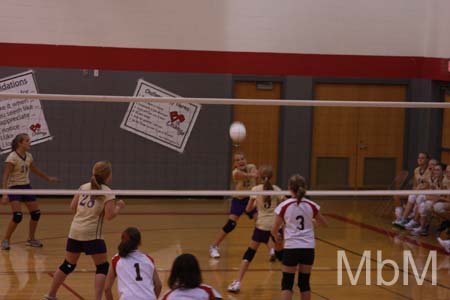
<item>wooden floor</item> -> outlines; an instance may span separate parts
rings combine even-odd
[[[317,230],[317,241],[316,260],[312,276],[313,299],[347,300],[352,299],[450,299],[450,257],[437,247],[434,237],[413,238],[390,227],[390,217],[375,214],[381,202],[358,200],[320,200],[319,203],[330,224],[329,228]],[[121,231],[128,226],[137,226],[143,233],[143,250],[153,256],[164,284],[163,290],[167,289],[166,281],[173,260],[178,254],[187,252],[195,254],[200,261],[205,282],[215,287],[227,300],[279,299],[281,274],[280,263],[269,263],[267,247],[260,248],[244,280],[239,294],[231,294],[226,291],[227,285],[235,278],[242,256],[250,241],[253,225],[247,218],[240,220],[237,229],[221,244],[221,260],[209,259],[208,247],[226,220],[228,201],[220,200],[142,200],[134,199],[127,201],[126,211],[116,219],[105,224],[104,234],[109,250],[109,256],[114,255]],[[43,214],[37,236],[45,243],[43,249],[32,249],[24,246],[29,218],[26,214],[24,220],[13,237],[11,251],[0,251],[0,299],[42,299],[51,282],[51,274],[63,260],[66,238],[72,217],[69,212],[69,199],[40,200]],[[431,270],[427,274],[426,280],[422,286],[415,283],[414,277],[409,276],[409,285],[402,284],[404,270],[400,270],[400,280],[392,286],[376,286],[376,250],[382,250],[383,259],[393,259],[403,268],[403,250],[411,250],[419,269],[423,266],[430,250],[437,250],[437,285],[431,285]],[[66,281],[66,286],[60,289],[59,299],[93,299],[94,265],[88,257],[82,256],[76,270]],[[358,285],[352,287],[344,271],[344,286],[337,286],[337,250],[345,250],[354,274],[364,251],[371,250],[373,260],[371,265],[372,285],[365,286],[365,272],[363,272]],[[8,207],[0,207],[0,227],[3,231],[10,218]],[[384,267],[383,274],[386,281],[392,279],[393,271]],[[296,288],[295,299],[300,299]]]

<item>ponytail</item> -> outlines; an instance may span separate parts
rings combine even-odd
[[[137,249],[141,242],[141,235],[138,229],[134,227],[129,227],[123,232],[121,237],[121,241],[118,247],[119,256],[122,257],[127,257],[132,251],[137,250]]]
[[[306,193],[306,181],[304,177],[298,174],[296,174],[290,177],[288,185],[289,185],[289,190],[294,194],[296,199],[297,199],[297,204],[301,204],[300,203],[303,197],[305,197]]]
[[[101,190],[101,185],[104,184],[111,174],[112,172],[112,166],[110,162],[106,161],[100,161],[96,163],[95,164],[92,170],[92,174],[90,182],[91,184],[91,189]]]
[[[273,190],[273,186],[271,182],[271,179],[273,175],[273,170],[271,166],[267,165],[265,166],[261,166],[260,169],[260,177],[262,178],[263,182],[263,189],[266,190]],[[264,196],[264,203],[269,205],[271,202],[272,197],[270,196]]]

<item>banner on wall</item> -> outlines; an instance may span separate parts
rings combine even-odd
[[[0,99],[0,153],[2,154],[11,151],[11,141],[17,134],[26,133],[30,136],[32,145],[38,144],[52,139],[42,108],[41,104],[39,100],[18,99]],[[33,72],[31,70],[26,72],[0,79],[0,93],[38,94],[37,86]]]
[[[201,107],[199,104],[177,103],[133,102],[129,106],[121,124],[121,128],[181,153],[183,152],[195,123]],[[150,83],[140,79],[134,93],[134,97],[181,97]]]

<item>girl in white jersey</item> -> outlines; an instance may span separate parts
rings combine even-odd
[[[105,294],[106,300],[113,300],[112,289],[116,276],[118,281],[119,300],[156,300],[160,294],[162,286],[160,279],[156,270],[153,258],[137,249],[141,243],[141,235],[138,229],[133,227],[129,227],[122,233],[121,242],[118,247],[119,252],[113,257],[112,262],[113,267],[109,269],[105,286]]]
[[[75,268],[81,253],[91,256],[96,267],[95,284],[95,300],[101,300],[109,267],[106,254],[107,252],[106,245],[102,237],[102,233],[103,219],[111,220],[116,217],[124,206],[124,201],[115,201],[115,195],[107,195],[96,196],[84,195],[75,195],[71,203],[71,207],[72,211],[75,215],[72,222],[66,246],[66,255],[64,261],[54,274],[52,283],[48,294],[43,297],[49,300],[55,300],[57,291],[67,277]],[[112,167],[110,162],[104,161],[100,161],[95,164],[92,171],[91,182],[81,185],[80,190],[84,191],[97,190],[110,191],[110,188],[105,184],[109,184],[112,178]]]
[[[168,281],[168,283],[170,290],[166,292],[162,298],[162,300],[213,300],[222,299],[221,295],[216,290],[210,286],[202,284],[202,280],[201,271],[197,259],[191,254],[182,254],[176,258],[172,266],[170,275]]]
[[[281,203],[275,210],[276,216],[275,221],[272,227],[272,234],[278,242],[282,239],[278,232],[280,227],[284,222],[284,238],[283,263],[282,270],[283,274],[282,279],[282,300],[291,300],[292,298],[295,273],[298,269],[299,273],[298,282],[302,300],[309,300],[311,296],[310,285],[310,275],[314,259],[315,238],[314,231],[314,219],[317,224],[326,226],[326,221],[320,213],[320,206],[304,197],[306,193],[306,181],[301,175],[293,175],[289,180],[289,188],[292,198]]]
[[[58,178],[49,176],[40,170],[34,162],[32,155],[28,152],[31,144],[30,137],[26,134],[19,134],[12,140],[11,147],[12,151],[7,157],[4,172],[2,186],[3,189],[17,189],[28,190],[32,189],[29,177],[29,170],[44,179],[50,182],[57,182]],[[40,218],[41,214],[38,203],[34,195],[10,195],[2,194],[2,204],[10,203],[13,217],[9,223],[4,237],[0,247],[4,250],[10,250],[10,245],[9,241],[18,224],[22,221],[23,216],[21,203],[25,204],[30,214],[29,236],[26,245],[34,247],[43,247],[42,243],[34,238],[38,222]]]
[[[258,212],[255,227],[250,245],[244,254],[237,279],[232,282],[228,287],[228,291],[236,293],[240,291],[240,284],[249,266],[255,255],[260,243],[268,244],[270,238],[274,239],[271,235],[270,229],[271,230],[275,217],[274,209],[284,200],[284,196],[251,196],[248,204],[246,210],[248,213],[256,208]],[[273,171],[271,166],[261,166],[259,174],[263,183],[252,188],[252,191],[260,192],[261,191],[267,190],[282,191],[277,185],[272,185],[270,181],[273,175]],[[281,260],[282,254],[282,243],[275,244],[275,256]]]

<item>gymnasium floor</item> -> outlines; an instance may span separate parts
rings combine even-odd
[[[312,276],[313,299],[424,299],[450,299],[450,256],[440,250],[433,236],[422,238],[414,238],[390,227],[390,217],[380,215],[380,201],[344,200],[317,200],[329,222],[329,228],[321,228],[316,230],[316,259]],[[280,263],[269,263],[267,247],[261,246],[243,281],[240,294],[231,294],[226,291],[227,286],[235,277],[243,254],[249,243],[254,223],[246,218],[241,219],[236,230],[221,244],[221,260],[209,259],[208,247],[226,220],[228,201],[220,200],[144,200],[134,199],[128,201],[124,213],[111,222],[105,222],[104,234],[109,250],[109,256],[113,255],[122,230],[128,226],[137,226],[143,233],[143,244],[141,249],[153,256],[164,284],[163,291],[167,289],[166,282],[173,259],[180,253],[189,252],[197,256],[201,264],[205,283],[212,285],[228,300],[279,299],[280,274]],[[11,251],[0,251],[0,299],[42,299],[51,282],[51,274],[63,260],[66,238],[72,217],[69,211],[69,199],[47,199],[40,202],[43,215],[38,234],[44,245],[42,249],[27,248],[25,244],[29,217],[26,216],[13,237]],[[82,255],[75,272],[71,274],[59,292],[59,299],[92,299],[94,267],[90,259]],[[420,271],[430,250],[437,250],[437,286],[431,286],[431,270],[422,286],[416,284],[413,276],[409,276],[409,285],[403,286],[403,250],[411,250]],[[365,286],[365,270],[361,275],[357,286],[351,286],[344,270],[344,286],[337,286],[337,250],[345,250],[354,275],[364,250],[371,250],[372,258],[371,273],[372,285]],[[376,250],[382,250],[383,259],[392,259],[400,265],[399,281],[391,286],[376,286]],[[3,231],[10,218],[9,207],[0,207],[0,227]],[[394,271],[385,267],[383,271],[384,280],[391,280]],[[297,288],[294,299],[299,299]]]

